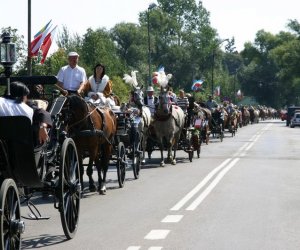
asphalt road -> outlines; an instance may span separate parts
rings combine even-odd
[[[54,209],[52,200],[37,199],[35,202],[43,215],[51,216],[50,220],[36,221],[25,220],[26,230],[23,236],[22,249],[62,249],[141,250],[145,249],[154,250],[164,249],[175,250],[196,250],[201,249],[210,250],[247,250],[268,249],[277,250],[300,249],[300,159],[299,148],[300,128],[287,128],[284,123],[278,120],[270,120],[240,128],[235,137],[226,132],[223,143],[213,137],[208,145],[202,145],[200,159],[194,158],[191,164],[186,153],[178,150],[177,166],[167,164],[163,167],[159,167],[158,151],[154,152],[153,159],[141,168],[140,179],[134,180],[132,170],[128,169],[124,188],[120,189],[118,186],[116,170],[113,166],[109,169],[107,194],[103,196],[96,193],[87,193],[81,201],[80,221],[78,230],[74,239],[66,241],[63,232],[58,211]],[[22,210],[23,215],[28,212],[25,206]]]

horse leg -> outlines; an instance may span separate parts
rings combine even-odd
[[[160,150],[161,154],[161,161],[160,166],[163,167],[165,166],[163,152],[163,143],[162,138],[159,143]]]
[[[147,139],[149,139],[145,136],[145,132],[142,139],[142,148],[143,154],[142,155],[142,159],[141,163],[144,164],[145,164],[146,160],[145,162],[145,153],[147,145]]]
[[[174,138],[172,135],[170,138],[170,141],[167,142],[167,150],[168,152],[167,157],[167,161],[171,163],[172,165],[173,163],[173,159],[175,158],[172,158],[172,147]]]
[[[105,195],[106,193],[106,177],[108,169],[109,161],[112,150],[112,147],[113,146],[104,144],[101,148],[101,167],[99,165],[98,178],[99,186],[98,188],[99,194]],[[102,167],[102,172],[103,176],[101,176],[101,172],[100,167],[101,169]]]
[[[176,153],[178,146],[178,142],[180,138],[178,137],[180,136],[178,136],[174,138],[173,151],[173,158],[171,162],[172,165],[176,165]],[[172,145],[171,144],[170,150],[172,149]],[[179,135],[181,134],[180,132]]]
[[[79,169],[80,173],[80,178],[81,188],[81,192],[83,192],[84,188],[83,177],[84,173],[83,160],[83,159],[81,155],[82,154],[78,154]]]
[[[94,183],[94,181],[92,176],[93,172],[93,162],[94,162],[91,157],[90,157],[88,166],[86,170],[86,173],[89,179],[89,188],[90,192],[94,192],[96,191],[96,187]]]

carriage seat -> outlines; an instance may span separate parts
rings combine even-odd
[[[0,155],[2,159],[0,166],[1,167],[0,172],[6,178],[10,178],[14,179],[17,184],[21,186],[34,187],[42,187],[43,185],[38,175],[37,160],[35,156],[40,152],[35,152],[33,140],[33,130],[30,119],[24,116],[8,116],[6,117],[0,117],[0,132],[1,150]],[[4,161],[5,154],[7,155],[7,162]]]

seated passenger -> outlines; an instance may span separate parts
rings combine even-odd
[[[86,100],[95,104],[103,105],[111,107],[115,106],[116,104],[114,100],[111,96],[112,92],[112,83],[108,76],[105,73],[105,66],[99,63],[94,67],[94,71],[93,75],[89,77],[88,81],[81,86],[80,87],[78,91],[80,93],[86,92],[87,94]]]
[[[49,139],[47,129],[52,126],[52,122],[50,114],[46,111],[42,109],[37,108],[34,104],[30,102],[27,98],[30,92],[26,85],[20,82],[12,82],[10,85],[10,94],[7,88],[3,97],[0,97],[0,116],[24,116],[28,117],[31,121],[33,125],[33,129],[38,131],[36,141],[37,139],[37,143],[43,144]]]

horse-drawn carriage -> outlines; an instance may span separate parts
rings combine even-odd
[[[0,249],[21,249],[21,235],[24,231],[25,227],[21,214],[21,201],[28,204],[31,211],[37,211],[37,213],[33,213],[28,217],[36,220],[45,218],[40,216],[40,214],[36,208],[29,200],[33,195],[42,195],[42,192],[51,192],[54,196],[54,207],[59,210],[64,233],[68,239],[73,238],[77,230],[79,217],[81,185],[77,151],[74,141],[64,132],[64,122],[60,110],[57,105],[51,108],[51,116],[53,120],[53,126],[49,130],[49,134],[50,140],[40,147],[34,147],[33,136],[33,130],[30,119],[24,116],[4,117],[0,117],[0,181],[1,185],[0,196]],[[34,78],[27,77],[15,79],[26,83],[34,83]],[[53,83],[57,81],[55,77],[38,78],[44,82]],[[35,209],[30,208],[34,206]]]
[[[130,112],[126,111],[114,111],[117,118],[117,131],[115,137],[114,152],[114,156],[116,156],[111,159],[116,160],[116,165],[117,169],[119,186],[123,188],[126,173],[126,169],[129,161],[125,158],[130,158],[133,172],[135,179],[138,179],[139,177],[141,166],[141,134],[138,127],[139,127],[141,121],[141,117],[134,110]]]
[[[216,138],[219,138],[222,143],[224,136],[224,116],[223,118],[224,113],[217,109],[215,109],[212,111],[211,118],[211,128],[210,128],[212,136]]]

